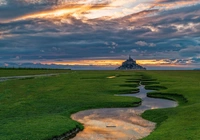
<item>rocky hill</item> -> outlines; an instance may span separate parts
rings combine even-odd
[[[118,70],[145,70],[147,69],[137,64],[135,60],[133,60],[129,55],[129,58],[125,61],[123,62],[121,66],[116,69]]]

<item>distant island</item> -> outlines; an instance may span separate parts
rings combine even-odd
[[[137,64],[135,60],[133,60],[129,55],[129,58],[125,61],[124,61],[120,67],[116,68],[116,70],[145,70],[147,69]]]

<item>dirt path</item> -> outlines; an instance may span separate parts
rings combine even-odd
[[[39,75],[32,75],[20,76],[16,76],[4,77],[0,77],[0,82],[1,82],[14,79],[19,79],[32,78],[38,77],[51,76],[55,76],[59,74],[41,74]]]

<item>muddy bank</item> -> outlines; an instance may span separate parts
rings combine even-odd
[[[54,138],[52,138],[46,140],[68,140],[76,136],[76,134],[80,131],[82,130],[77,126],[77,127],[67,132],[62,134],[63,135],[57,136],[52,137]]]

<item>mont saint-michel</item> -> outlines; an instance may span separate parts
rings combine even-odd
[[[118,70],[145,70],[147,69],[143,67],[136,63],[135,59],[134,61],[129,55],[129,58],[125,61],[123,62],[121,66],[116,69]]]

